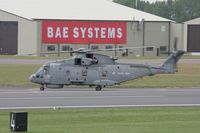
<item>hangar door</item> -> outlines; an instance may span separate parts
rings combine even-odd
[[[200,25],[188,25],[188,40],[187,45],[188,43],[187,50],[189,52],[200,52]]]
[[[2,21],[0,21],[0,54],[11,54],[9,55],[17,54],[18,44],[18,22]]]

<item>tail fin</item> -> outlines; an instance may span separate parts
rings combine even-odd
[[[163,64],[161,68],[163,68],[166,74],[167,73],[175,73],[176,71],[176,64],[180,58],[184,55],[185,52],[183,51],[174,51],[167,59]]]

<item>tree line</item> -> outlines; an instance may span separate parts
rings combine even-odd
[[[200,0],[171,0],[161,1],[157,1],[153,3],[149,3],[148,1],[140,0],[113,0],[113,2],[117,3],[133,8],[143,11],[160,16],[168,19],[173,20],[177,22],[184,22],[195,18],[200,17]]]

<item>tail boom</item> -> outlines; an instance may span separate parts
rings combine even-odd
[[[182,56],[183,56],[185,52],[183,51],[174,51],[166,60],[161,66],[162,67],[151,67],[150,69],[152,73],[151,75],[153,75],[161,73],[175,73],[177,70],[176,65],[177,67],[177,63]]]

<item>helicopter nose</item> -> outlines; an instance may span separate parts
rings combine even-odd
[[[33,82],[34,82],[34,81],[36,77],[35,73],[34,75],[33,73],[29,78],[30,81]]]

